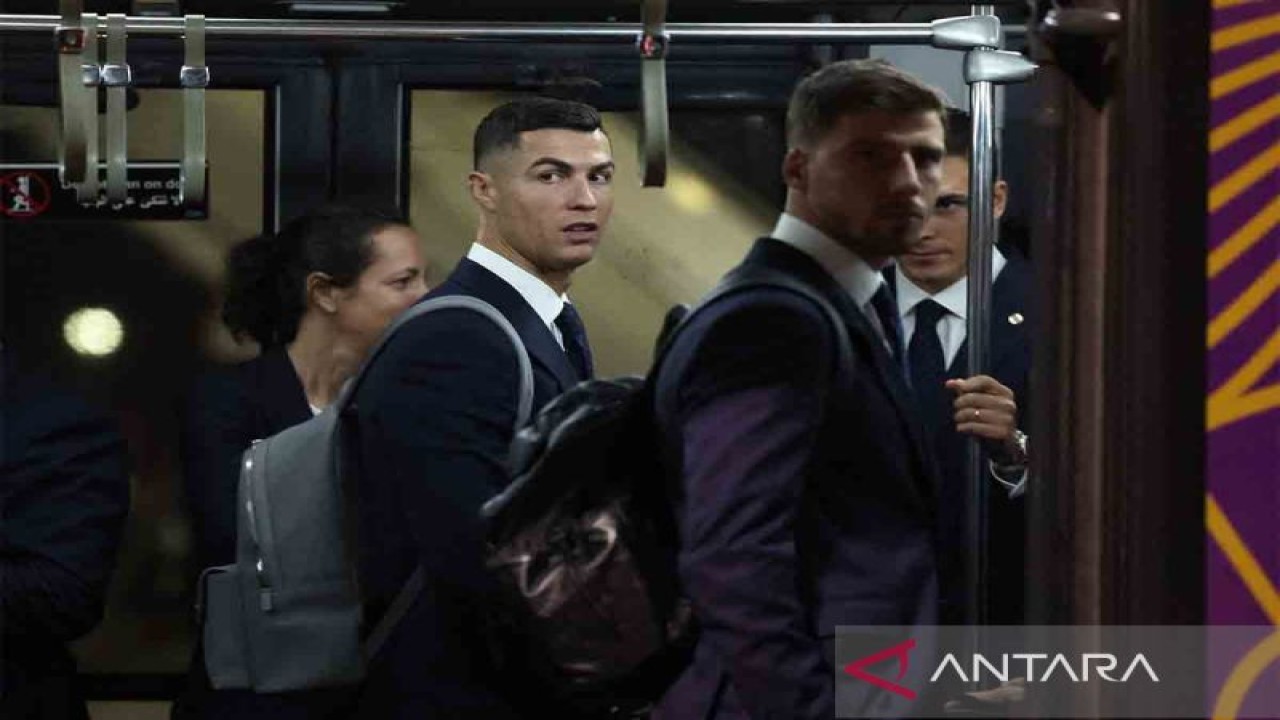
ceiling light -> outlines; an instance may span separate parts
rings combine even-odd
[[[91,307],[77,310],[69,315],[63,325],[63,336],[68,345],[76,352],[82,355],[94,357],[104,357],[117,351],[122,343],[124,335],[123,325],[117,316],[108,309]]]

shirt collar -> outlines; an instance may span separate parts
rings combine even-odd
[[[931,295],[914,283],[899,270],[896,270],[896,295],[900,316],[907,316],[922,300],[931,299],[943,306],[946,310],[962,319],[967,319],[967,294],[968,276],[963,277],[935,295]],[[992,281],[994,282],[1008,261],[998,248],[993,248],[992,257]]]
[[[523,268],[496,252],[478,243],[473,243],[466,257],[497,275],[515,289],[525,300],[546,325],[551,326],[559,315],[568,299],[566,295],[559,295],[547,284]]]
[[[811,225],[789,214],[783,212],[770,236],[803,252],[823,267],[854,300],[859,308],[864,308],[884,282],[882,275],[871,267],[860,257]]]

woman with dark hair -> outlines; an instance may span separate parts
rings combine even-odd
[[[332,402],[391,320],[426,293],[425,270],[418,236],[403,220],[371,210],[329,205],[290,222],[278,234],[259,236],[236,245],[229,254],[222,320],[237,338],[252,338],[262,350],[254,360],[202,374],[189,396],[182,429],[182,462],[199,568],[232,563],[235,557],[235,500],[241,454],[250,444],[308,419]],[[334,709],[332,692],[262,695],[241,691],[211,691],[200,650],[197,646],[186,692],[175,706],[173,717],[323,717]]]

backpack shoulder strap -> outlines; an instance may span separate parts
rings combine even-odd
[[[339,410],[345,409],[354,395],[365,375],[385,346],[400,328],[409,322],[423,315],[434,311],[450,309],[463,309],[470,310],[486,317],[500,328],[510,341],[515,353],[519,369],[519,390],[515,429],[517,430],[529,421],[532,412],[534,389],[531,364],[528,353],[516,330],[503,314],[483,299],[465,295],[449,295],[419,302],[403,312],[389,325],[369,352],[358,371],[346,381],[334,405]]]
[[[402,326],[424,314],[445,309],[466,309],[483,315],[499,327],[511,342],[519,367],[519,393],[514,431],[517,431],[529,421],[533,409],[534,389],[531,365],[527,351],[517,332],[505,316],[490,304],[476,297],[463,295],[450,295],[419,302],[399,315],[384,332],[367,356],[358,372],[347,381],[334,405],[339,412],[346,408],[367,371],[386,344]],[[412,607],[425,584],[425,572],[421,564],[417,564],[414,570],[367,638],[364,645],[366,660],[370,662],[375,658],[399,622]]]
[[[727,297],[750,289],[769,288],[784,290],[803,297],[818,307],[829,321],[836,340],[839,363],[837,373],[842,367],[852,371],[852,346],[848,331],[843,320],[833,305],[815,289],[785,273],[767,268],[739,268],[728,275],[716,286],[692,309],[686,312],[672,328],[664,330],[664,336],[654,366],[657,370],[677,335],[686,328],[697,313],[710,305]]]

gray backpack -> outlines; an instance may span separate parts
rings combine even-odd
[[[204,658],[212,686],[217,689],[246,689],[266,693],[356,684],[400,618],[412,606],[425,581],[419,565],[376,626],[362,643],[363,606],[356,578],[352,479],[343,473],[344,414],[364,374],[392,335],[405,323],[425,313],[443,309],[467,309],[481,314],[501,327],[516,348],[521,380],[516,429],[526,424],[533,402],[532,374],[527,352],[511,324],[491,305],[470,296],[446,296],[418,303],[396,319],[370,352],[359,372],[347,382],[336,401],[316,417],[255,443],[244,452],[237,494],[236,563],[210,568],[201,573],[198,611],[203,623]]]

